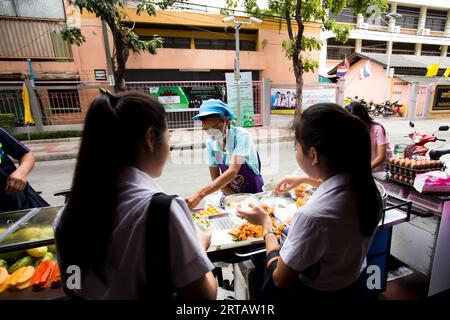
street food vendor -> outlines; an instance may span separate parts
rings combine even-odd
[[[249,133],[246,129],[230,125],[230,121],[234,119],[234,116],[228,105],[219,100],[214,99],[210,99],[203,102],[197,115],[192,120],[201,120],[203,129],[207,131],[209,137],[206,143],[206,149],[209,168],[212,181],[209,185],[201,189],[186,199],[186,201],[191,209],[197,206],[204,197],[216,191],[220,190],[227,195],[237,193],[257,193],[262,191],[262,187],[264,183],[261,174],[261,166],[259,156]]]
[[[20,210],[37,207],[44,207],[49,205],[44,199],[39,196],[35,190],[31,187],[27,181],[27,177],[34,167],[35,159],[31,151],[2,128],[0,128],[0,212]],[[10,157],[19,161],[19,165],[17,168]]]

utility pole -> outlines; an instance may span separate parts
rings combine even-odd
[[[108,78],[112,77],[114,80],[114,71],[113,64],[109,42],[108,33],[108,27],[105,21],[102,18],[102,31],[104,43],[106,59],[108,71]]]

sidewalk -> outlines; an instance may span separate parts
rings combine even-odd
[[[33,152],[37,161],[46,161],[55,160],[76,159],[79,147],[80,138],[70,138],[68,139],[44,140],[24,142]],[[293,116],[289,115],[271,115],[271,127],[262,127],[248,128],[249,133],[252,135],[255,144],[282,142],[293,141],[294,136],[290,128],[292,124]],[[206,133],[200,129],[188,130],[176,129],[171,132],[170,141],[171,150],[186,150],[204,148],[204,144],[207,138]],[[384,125],[389,134],[391,140],[402,140],[411,130],[406,119],[375,119]],[[419,120],[415,121],[416,129],[430,134],[434,131],[441,125],[450,125],[450,119],[432,119],[430,120]],[[440,134],[440,137],[450,139],[449,132]]]

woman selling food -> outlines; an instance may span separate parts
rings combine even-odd
[[[186,199],[190,208],[196,207],[204,197],[216,191],[220,190],[227,195],[237,193],[257,193],[262,191],[263,181],[260,170],[261,166],[259,156],[248,131],[241,127],[230,126],[230,120],[234,120],[234,116],[228,105],[221,101],[215,99],[211,99],[203,102],[197,115],[192,119],[201,121],[203,129],[207,131],[209,137],[206,143],[206,149],[210,174],[211,175],[212,183],[198,191]]]
[[[370,140],[369,131],[363,122],[336,104],[323,103],[311,106],[294,122],[296,158],[300,167],[311,179],[323,181],[309,200],[294,217],[291,227],[281,249],[270,219],[260,207],[256,206],[246,210],[238,210],[238,214],[252,223],[263,226],[268,268],[273,271],[272,275],[273,285],[278,289],[291,289],[289,297],[296,299],[336,299],[356,297],[358,290],[357,281],[364,266],[366,256],[379,220],[381,211],[381,199],[371,173]],[[353,157],[342,157],[351,153]]]

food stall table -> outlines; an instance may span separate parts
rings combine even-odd
[[[429,280],[428,289],[428,297],[450,289],[450,194],[421,194],[411,187],[382,179],[377,179],[384,187],[388,196],[389,202],[396,203],[403,201],[412,201],[411,218],[408,222],[394,227],[392,236],[391,255],[417,271],[427,276]]]

